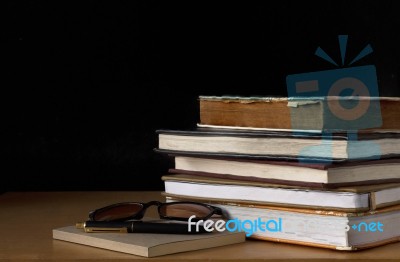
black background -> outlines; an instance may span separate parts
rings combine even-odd
[[[3,76],[2,89],[2,160],[0,191],[37,190],[159,190],[163,187],[160,178],[172,164],[171,160],[152,151],[158,145],[155,130],[160,128],[183,129],[194,127],[199,118],[197,96],[202,95],[286,95],[285,77],[289,74],[334,69],[334,66],[313,55],[319,45],[337,61],[340,59],[337,34],[349,34],[347,63],[369,42],[375,52],[353,65],[376,64],[381,96],[400,96],[398,84],[399,71],[400,23],[400,5],[393,1],[269,1],[249,3],[190,1],[179,2],[127,1],[63,1],[31,1],[27,2],[11,1],[5,9],[4,24],[5,45],[2,49]]]

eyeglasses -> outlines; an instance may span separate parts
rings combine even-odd
[[[220,208],[202,203],[192,202],[176,202],[164,203],[157,201],[152,201],[147,203],[133,202],[125,202],[111,205],[89,212],[89,221],[121,221],[137,219],[142,219],[148,207],[155,205],[158,207],[158,213],[161,219],[166,219],[186,221],[195,214],[195,218],[191,219],[194,221],[199,220],[206,220],[210,218],[214,215],[226,216],[225,212]]]

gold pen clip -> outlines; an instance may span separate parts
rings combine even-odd
[[[76,224],[76,228],[79,229],[84,229],[85,227],[85,222],[79,222],[77,223]]]
[[[81,229],[85,229],[83,230],[87,233],[102,233],[100,232],[107,233],[128,233],[128,228],[124,227],[118,228],[98,227],[86,227],[86,222],[78,222],[80,223],[76,223],[76,228]]]
[[[86,233],[128,233],[128,229],[126,227],[118,228],[107,228],[89,227],[85,227],[84,229]]]

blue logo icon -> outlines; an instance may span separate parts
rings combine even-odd
[[[381,127],[382,121],[379,98],[379,91],[375,65],[367,65],[365,66],[339,68],[330,70],[298,74],[288,75],[286,79],[288,95],[290,100],[310,100],[310,98],[319,100],[323,107],[323,134],[326,141],[322,142],[321,146],[307,147],[301,152],[300,158],[309,156],[323,148],[324,152],[329,152],[326,145],[330,142],[334,131],[344,131],[348,133],[348,140],[355,142],[353,147],[350,142],[349,157],[350,158],[357,153],[352,148],[358,148],[366,146],[372,153],[374,159],[380,158],[381,153],[379,145],[368,142],[357,141],[357,131],[363,129]],[[345,60],[348,35],[338,35],[341,58],[341,65],[345,67]],[[292,129],[297,130],[303,129],[304,122],[299,120],[296,116],[297,109],[292,107],[291,111]],[[372,48],[369,44],[346,66],[349,66],[373,52]],[[340,66],[319,46],[314,54],[319,57],[336,66]],[[360,144],[365,142],[365,146]]]

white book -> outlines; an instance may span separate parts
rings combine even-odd
[[[324,189],[313,189],[305,187],[276,185],[262,182],[254,182],[187,175],[173,175],[163,176],[165,187],[165,192],[169,195],[173,195],[179,197],[197,198],[200,202],[209,199],[227,201],[238,201],[242,203],[255,203],[273,206],[296,207],[326,210],[338,210],[351,212],[355,212],[373,210],[400,203],[400,184],[391,184],[368,186],[346,187],[328,190]]]
[[[312,187],[332,188],[340,186],[348,186],[400,182],[400,160],[397,158],[393,159],[342,163],[305,163],[282,161],[260,161],[249,159],[244,159],[210,158],[210,156],[200,157],[178,156],[175,157],[175,166],[174,173],[180,173],[199,174],[211,176],[227,177],[233,179],[268,182],[277,184],[302,185]]]
[[[211,204],[225,210],[229,215],[229,219],[233,222],[228,227],[234,230],[235,226],[245,232],[249,238],[271,241],[327,248],[338,250],[347,251],[370,248],[394,242],[400,241],[400,229],[399,225],[400,217],[400,206],[387,207],[378,211],[360,212],[359,213],[317,210],[288,208],[280,208],[256,204],[246,204],[234,202],[214,201],[205,200],[204,203]],[[167,202],[197,199],[173,197],[167,195]]]

